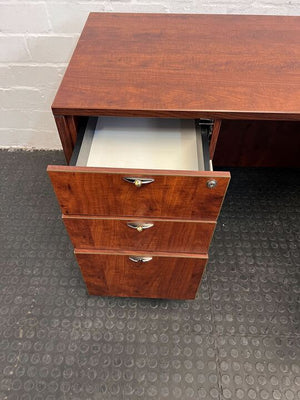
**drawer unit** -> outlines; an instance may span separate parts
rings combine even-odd
[[[75,248],[80,249],[101,249],[118,250],[125,249],[133,251],[137,249],[145,251],[161,251],[195,253],[207,253],[214,230],[215,226],[215,222],[205,221],[186,221],[149,219],[141,220],[104,218],[84,216],[72,216],[64,215],[63,220],[72,242]]]
[[[88,290],[89,294],[94,295],[108,296],[135,297],[163,298],[176,299],[193,299],[196,294],[200,280],[204,270],[207,259],[207,255],[183,257],[179,254],[176,254],[171,257],[161,253],[139,254],[132,255],[115,253],[116,254],[99,253],[95,252],[89,253],[83,250],[76,250],[75,254]]]
[[[69,166],[48,166],[48,172],[63,213],[63,219],[75,249],[75,254],[89,293],[99,295],[172,298],[183,299],[194,298],[206,263],[208,250],[217,219],[230,178],[229,172],[214,172],[209,157],[208,132],[192,120],[150,118],[90,117],[85,128],[78,132],[76,143]]]

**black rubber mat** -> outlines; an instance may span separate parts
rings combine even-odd
[[[291,400],[300,398],[300,358],[299,303],[300,179],[298,170],[254,169],[233,169],[230,187],[219,220],[210,251],[210,258],[205,275],[195,301],[177,301],[96,297],[88,296],[73,254],[73,250],[62,223],[60,211],[46,173],[47,164],[63,163],[62,152],[16,152],[0,151],[1,165],[1,238],[0,311],[0,399],[33,400],[164,399],[258,399]]]

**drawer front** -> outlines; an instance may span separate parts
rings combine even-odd
[[[134,221],[129,219],[122,220],[63,216],[64,222],[73,244],[75,248],[88,249],[107,249],[115,250],[124,249],[128,250],[180,252],[195,253],[207,253],[215,226],[215,222],[184,222],[153,220]]]
[[[55,191],[63,213],[67,214],[96,215],[117,217],[121,216],[140,217],[158,217],[184,219],[193,219],[216,220],[218,216],[231,174],[224,172],[214,172],[139,170],[108,169],[87,167],[53,166],[48,166],[48,171]],[[145,184],[139,187],[125,181],[127,177],[154,179],[153,183]],[[210,181],[217,184],[213,188],[208,187]]]
[[[80,252],[80,250],[76,250],[75,252],[89,295],[130,297],[164,298],[173,299],[194,299],[204,270],[207,259],[205,257],[201,258],[165,257],[153,255],[151,260],[146,262],[135,262],[131,260],[129,255],[120,254],[116,255],[108,254]],[[151,257],[148,253],[147,257]]]

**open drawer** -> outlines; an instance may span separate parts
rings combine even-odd
[[[94,117],[89,119],[87,126],[78,136],[73,155],[69,166],[48,166],[48,172],[63,213],[67,215],[91,215],[121,217],[145,217],[216,221],[230,178],[229,172],[215,172],[211,170],[211,163],[209,159],[208,137],[197,128],[194,120],[146,118]]]

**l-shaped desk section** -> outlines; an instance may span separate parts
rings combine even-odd
[[[269,120],[300,120],[300,17],[214,15],[90,13],[54,101],[52,108],[67,162],[67,166],[48,166],[48,171],[63,214],[63,219],[75,249],[75,253],[89,293],[99,295],[191,299],[195,297],[205,267],[210,242],[230,178],[230,173],[213,171],[212,162],[222,119]]]

